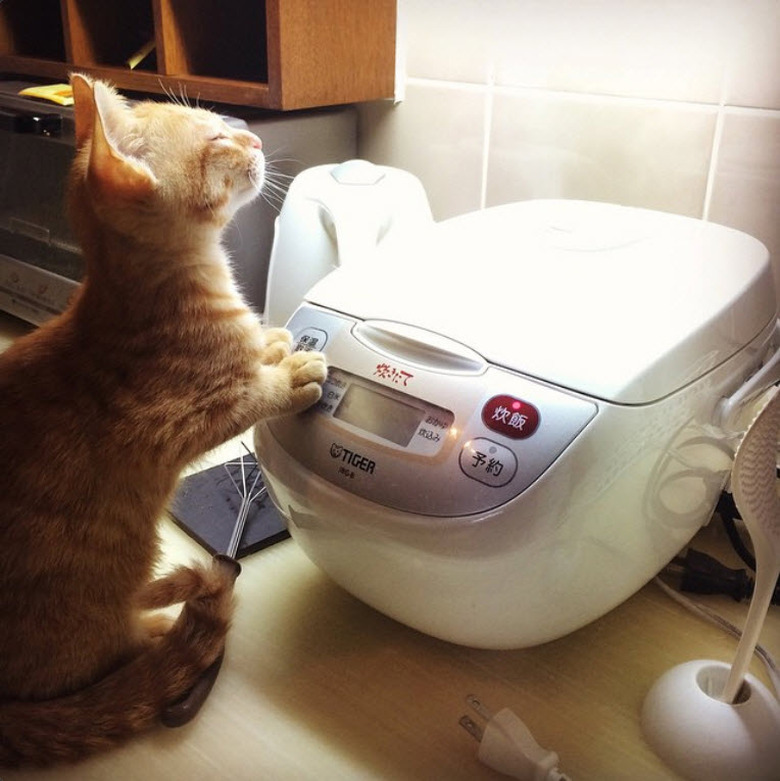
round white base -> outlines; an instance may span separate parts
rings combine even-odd
[[[780,704],[766,687],[752,675],[748,675],[736,703],[726,703],[718,699],[725,687],[730,668],[726,663],[707,660],[695,660],[672,668],[657,681],[646,697],[641,711],[641,725],[646,738],[660,758],[685,778],[706,781],[762,780],[773,781],[780,779]]]

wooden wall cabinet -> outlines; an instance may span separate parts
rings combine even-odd
[[[391,97],[394,89],[396,14],[396,0],[4,0],[0,6],[0,72],[65,81],[72,70],[110,80],[123,90],[184,93],[188,98],[285,110],[332,105]],[[126,62],[149,42],[155,49],[132,70]]]

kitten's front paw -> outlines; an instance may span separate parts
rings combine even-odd
[[[275,365],[291,354],[292,342],[292,334],[286,328],[269,328],[264,330],[263,335],[265,339],[265,346],[261,356],[261,363],[265,365]]]
[[[279,366],[289,371],[291,396],[288,412],[297,412],[307,408],[318,401],[322,394],[322,385],[327,376],[327,369],[325,357],[322,353],[313,351],[298,351],[283,359]]]

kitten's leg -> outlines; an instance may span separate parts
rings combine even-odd
[[[292,413],[306,409],[318,401],[322,394],[322,383],[326,380],[327,372],[325,358],[321,353],[313,351],[297,351],[286,357],[278,365],[262,367],[259,377],[260,383],[256,414],[257,419]]]
[[[136,598],[136,608],[141,611],[158,609],[182,602],[192,610],[202,611],[209,604],[208,611],[214,611],[227,626],[232,616],[233,585],[241,568],[233,561],[215,556],[210,567],[195,563],[190,567],[180,566],[168,574],[144,586]],[[137,641],[139,649],[147,647],[150,641],[155,641],[167,634],[181,617],[177,618],[158,612],[137,614]]]
[[[291,353],[292,339],[292,335],[286,328],[270,328],[263,331],[263,337],[265,341],[265,347],[261,355],[261,363],[268,365],[273,365],[278,363]]]
[[[163,613],[150,613],[139,616],[139,622],[143,635],[147,638],[158,638],[166,634],[175,623],[175,618]]]
[[[218,570],[223,566],[219,563],[214,561],[209,571],[205,566],[195,563],[191,566],[180,566],[164,576],[148,583],[141,590],[136,599],[136,608],[143,610],[152,610],[166,607],[198,597],[208,592],[213,585],[214,577],[210,570]]]
[[[240,571],[240,567],[236,561],[229,557],[218,555],[213,558],[211,568],[204,571],[204,591],[195,598],[186,601],[174,628],[169,636],[175,639],[177,633],[187,641],[186,658],[191,658],[196,651],[208,664],[192,687],[183,697],[172,697],[161,713],[161,722],[168,727],[179,727],[192,719],[208,696],[221,667],[224,650],[225,636],[229,628],[233,611],[233,584]]]

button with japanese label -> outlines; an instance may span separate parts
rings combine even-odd
[[[321,399],[316,403],[316,408],[327,414],[331,413],[338,407],[344,392],[337,387],[327,382],[323,385]]]
[[[515,397],[503,394],[492,397],[482,408],[482,420],[486,427],[498,433],[513,439],[523,439],[531,436],[538,427],[540,418],[538,410],[531,404]]]
[[[309,326],[297,334],[294,349],[296,351],[321,351],[327,340],[327,333],[323,330]]]
[[[501,487],[510,482],[517,470],[517,461],[513,452],[506,447],[485,438],[475,438],[465,443],[460,453],[459,460],[461,470],[467,476],[491,487]]]

